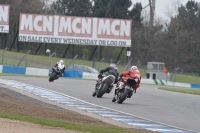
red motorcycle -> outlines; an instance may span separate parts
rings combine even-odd
[[[117,101],[119,103],[124,103],[122,102],[128,98],[131,98],[134,92],[135,93],[136,93],[136,89],[134,89],[137,84],[139,84],[140,81],[141,80],[136,77],[125,76],[127,77],[122,77],[118,83],[117,85],[117,89],[114,91],[116,91],[115,95],[116,94],[112,101],[113,102]]]

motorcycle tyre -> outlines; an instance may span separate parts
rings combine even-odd
[[[124,103],[123,102],[127,97],[130,91],[129,89],[125,89],[124,94],[123,92],[117,102],[120,104]]]
[[[49,82],[53,82],[55,78],[57,75],[54,71],[50,76],[49,81]]]
[[[112,102],[115,102],[116,101],[115,97],[113,97]]]
[[[97,94],[97,97],[100,98],[104,95],[102,94],[105,94],[106,90],[107,92],[108,86],[107,84],[104,84],[102,88],[101,88]]]

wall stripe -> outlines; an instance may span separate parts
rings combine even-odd
[[[155,84],[157,84],[158,86],[158,84],[157,80],[154,79]]]
[[[159,80],[162,85],[165,85],[163,81],[161,80]]]

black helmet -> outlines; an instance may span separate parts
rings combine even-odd
[[[117,66],[115,65],[117,64],[111,63],[110,66],[111,67],[115,69],[116,70],[118,70]]]

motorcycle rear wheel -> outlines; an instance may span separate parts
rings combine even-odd
[[[102,88],[101,88],[97,94],[97,97],[100,98],[103,96],[103,93],[104,95],[108,88],[108,85],[104,83]]]
[[[125,93],[122,93],[117,102],[121,104],[122,102],[123,104],[123,102],[127,97],[130,91],[130,90],[126,88],[124,92]]]

